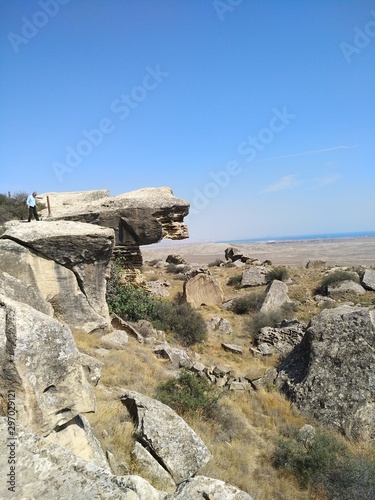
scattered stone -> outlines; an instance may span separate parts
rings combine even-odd
[[[246,287],[251,287],[263,285],[267,284],[266,276],[267,272],[268,272],[266,268],[258,266],[253,268],[247,269],[243,272],[241,284],[241,287],[245,288]]]
[[[120,330],[116,330],[112,332],[101,337],[101,345],[106,348],[111,349],[126,349],[128,342],[128,335],[126,331]]]
[[[171,264],[180,265],[186,265],[188,264],[184,258],[180,255],[175,254],[171,254],[167,256],[166,261],[167,263]]]
[[[168,359],[175,368],[178,368],[186,366],[190,364],[190,359],[186,352],[182,349],[172,348],[166,343],[164,345],[156,346],[153,350],[156,356],[164,359]]]
[[[366,269],[362,278],[362,284],[365,289],[375,291],[375,270],[373,269]]]
[[[242,347],[239,346],[234,344],[222,343],[221,345],[225,351],[231,352],[235,354],[239,354],[241,355],[243,354],[243,350]]]
[[[223,318],[219,316],[216,316],[207,321],[207,327],[211,330],[215,330],[219,331],[223,333],[230,334],[232,333],[232,327],[230,321],[227,319]]]
[[[135,435],[139,443],[151,452],[151,453],[172,477],[176,484],[182,483],[198,472],[211,458],[211,454],[203,442],[186,423],[186,422],[169,407],[156,400],[147,397],[134,391],[127,391],[119,398],[128,410],[136,426]]]
[[[276,353],[282,356],[286,355],[301,341],[305,331],[305,326],[296,320],[292,321],[284,321],[280,328],[264,327],[255,335],[256,346],[258,350],[268,356],[268,355]]]
[[[326,261],[320,260],[311,260],[307,262],[306,267],[308,269],[318,270],[322,270],[326,269],[327,264]]]
[[[283,282],[278,280],[274,280],[267,286],[265,299],[260,310],[261,314],[262,313],[278,312],[285,304],[292,303],[288,295],[288,286]]]
[[[200,499],[211,500],[253,500],[250,495],[234,486],[229,485],[222,481],[202,476],[197,476],[180,485],[174,498],[174,500],[196,500]]]
[[[365,289],[358,283],[351,281],[348,280],[340,282],[338,285],[327,286],[327,293],[329,297],[335,300],[340,299],[346,299],[351,296],[356,295],[362,295],[366,293]]]
[[[81,352],[80,355],[80,360],[85,372],[87,380],[89,381],[91,385],[96,386],[100,380],[104,363],[99,360],[98,359]]]

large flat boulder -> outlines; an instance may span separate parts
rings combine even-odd
[[[176,495],[174,496],[174,500],[202,500],[206,499],[221,500],[252,500],[252,497],[247,493],[235,487],[217,479],[215,479],[203,476],[197,476],[192,478],[178,488]]]
[[[183,239],[188,237],[187,225],[182,221],[189,211],[189,203],[174,196],[172,190],[166,186],[158,188],[144,188],[112,197],[105,192],[101,198],[91,201],[86,197],[81,199],[80,193],[44,193],[41,197],[44,202],[49,198],[51,210],[51,215],[46,208],[41,214],[45,220],[68,220],[86,222],[114,229],[116,234],[116,243],[122,245],[145,245],[157,242],[164,238],[175,239]]]
[[[188,303],[193,307],[198,308],[203,305],[207,306],[220,305],[224,302],[224,295],[219,282],[209,271],[203,271],[201,272],[193,273],[187,277],[184,283],[183,288],[182,301]]]
[[[66,221],[48,222],[41,221],[33,224],[21,223],[10,225],[0,239],[0,269],[21,281],[51,305],[54,316],[69,325],[72,329],[90,332],[97,329],[109,329],[110,322],[106,297],[106,280],[108,275],[114,240],[114,234],[112,230],[87,224]]]
[[[158,401],[133,391],[126,391],[121,397],[122,402],[128,410],[136,426],[135,435],[138,442],[148,450],[171,476],[178,485],[192,476],[211,459],[211,454],[203,442],[187,424],[184,420],[169,407]]]
[[[95,411],[95,399],[92,388],[86,378],[81,362],[80,354],[76,347],[71,331],[67,326],[27,305],[0,296],[0,357],[1,363],[0,386],[0,399],[6,403],[8,391],[15,391],[17,408],[17,421],[33,432],[46,436],[59,426],[63,425],[81,413]]]
[[[367,308],[344,305],[333,309],[326,309],[312,319],[302,340],[285,359],[278,368],[277,384],[281,389],[299,408],[315,418],[323,424],[335,428],[353,439],[375,439],[375,311]]]

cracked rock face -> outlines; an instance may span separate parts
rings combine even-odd
[[[305,411],[322,423],[335,428],[353,439],[375,439],[375,310],[367,308],[343,305],[334,309],[324,310],[312,319],[302,340],[279,366],[276,383],[295,403],[301,410]]]
[[[72,329],[89,332],[96,329],[107,329],[109,325],[109,315],[106,300],[106,283],[114,241],[114,233],[110,229],[77,222],[65,221],[47,222],[41,221],[33,223],[19,223],[10,225],[0,239],[0,269],[26,284],[45,301],[55,317],[68,324]]]
[[[203,442],[186,423],[183,419],[176,414],[171,408],[158,401],[133,391],[127,391],[121,397],[122,402],[128,410],[136,425],[135,434],[139,443],[148,450],[159,463],[172,477],[176,484],[179,484],[192,476],[211,459],[211,454]]]
[[[57,427],[65,424],[80,413],[95,411],[95,398],[91,387],[86,378],[81,362],[81,358],[70,330],[67,326],[27,305],[0,296],[0,332],[1,338],[0,357],[1,361],[0,398],[6,402],[8,390],[14,391],[16,399],[17,421],[32,431],[46,436]]]

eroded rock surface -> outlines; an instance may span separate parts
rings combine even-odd
[[[375,439],[375,310],[366,308],[345,305],[332,309],[324,310],[312,319],[305,335],[302,340],[279,366],[278,371],[277,384],[300,409],[311,415],[319,421],[344,433],[350,438]]]

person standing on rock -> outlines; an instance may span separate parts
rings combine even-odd
[[[35,220],[39,222],[39,219],[36,206],[36,200],[37,192],[34,191],[33,193],[28,196],[26,203],[29,208],[28,222],[30,222],[32,218],[33,215],[35,219]]]

